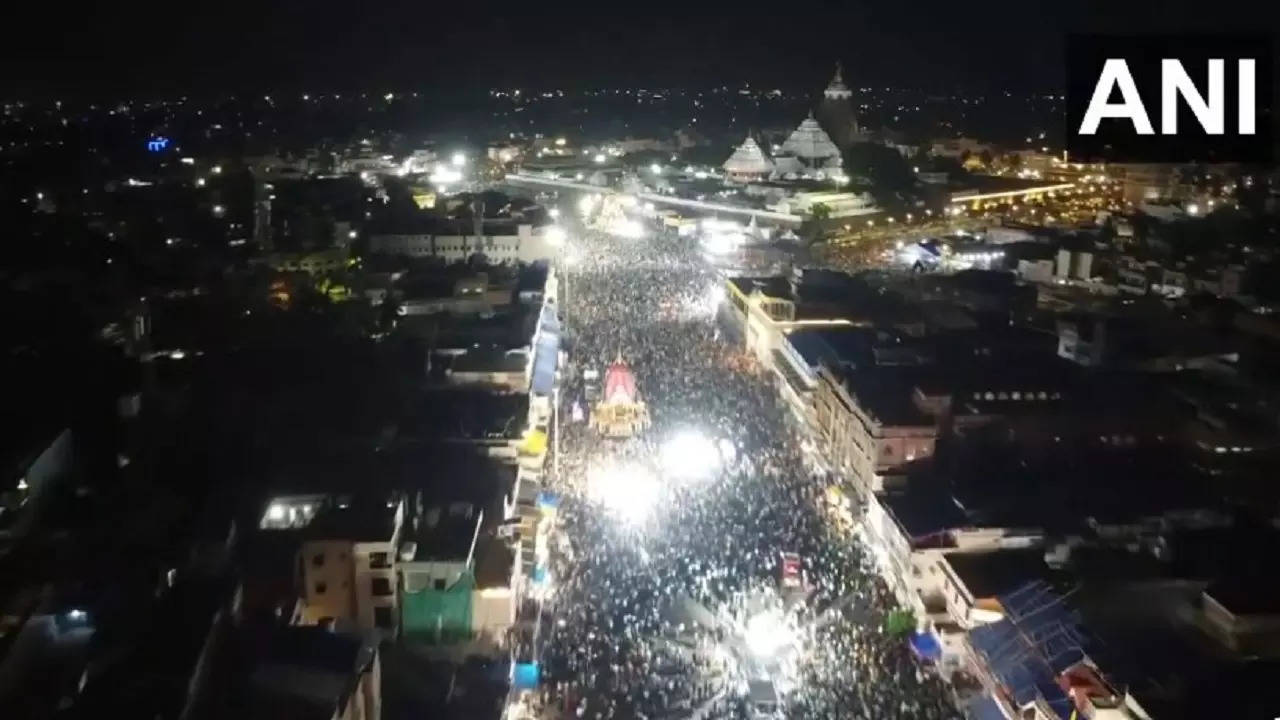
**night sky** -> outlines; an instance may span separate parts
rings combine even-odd
[[[60,2],[29,2],[23,21],[7,20],[0,48],[0,93],[7,97],[118,97],[139,94],[199,94],[257,90],[425,89],[456,87],[706,86],[716,84],[798,87],[823,82],[836,59],[844,60],[853,84],[976,89],[1051,89],[1061,84],[1061,38],[1068,31],[1257,30],[1276,25],[1259,2],[1170,0],[1065,0],[1057,2],[906,0],[845,2],[697,3],[654,2],[544,3],[336,2],[332,0],[238,0],[191,2],[128,1],[96,4],[91,10]]]

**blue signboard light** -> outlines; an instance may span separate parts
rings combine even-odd
[[[166,149],[170,143],[168,137],[158,136],[147,141],[147,149],[152,152],[160,152]]]

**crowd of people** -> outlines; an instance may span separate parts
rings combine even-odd
[[[638,241],[588,232],[576,242],[562,302],[574,370],[603,369],[620,355],[630,365],[653,422],[639,437],[621,441],[603,440],[584,422],[563,425],[559,477],[551,479],[561,496],[557,548],[550,569],[555,591],[544,610],[539,655],[542,677],[538,696],[544,717],[623,718],[759,718],[761,706],[747,693],[748,681],[758,674],[780,691],[778,717],[894,720],[959,718],[943,684],[914,660],[902,639],[886,632],[884,619],[894,602],[847,527],[833,520],[825,498],[832,480],[805,452],[766,374],[716,318],[719,279],[693,242],[654,230]],[[663,483],[651,513],[625,521],[586,491],[590,467],[621,462],[646,464]],[[769,662],[754,662],[742,639],[748,598],[771,597],[787,614],[795,633]],[[681,431],[712,437],[720,455],[718,466],[703,477],[674,479],[659,464],[662,443]],[[784,552],[800,556],[804,585],[785,597],[778,588]],[[586,403],[572,383],[564,394],[566,406]]]

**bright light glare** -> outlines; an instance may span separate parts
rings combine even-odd
[[[704,246],[708,252],[715,254],[723,254],[735,251],[745,242],[745,237],[742,233],[714,231],[704,237]]]
[[[461,173],[454,169],[441,165],[439,165],[431,176],[429,176],[429,180],[434,184],[440,185],[457,182],[461,180]]]
[[[606,156],[603,154],[596,154],[594,157],[594,162],[598,164],[603,164],[606,160]]]
[[[578,207],[581,213],[586,214],[590,213],[594,207],[597,201],[597,197],[592,195],[585,195],[578,201]]]
[[[548,210],[548,214],[551,218],[555,219],[560,217],[560,211],[558,207],[553,207]]]
[[[721,458],[716,445],[713,441],[696,431],[685,430],[678,433],[666,442],[661,449],[661,460],[663,471],[667,474],[676,478],[687,479],[706,477],[712,473],[719,467]]]
[[[270,520],[279,521],[284,519],[286,514],[286,510],[284,506],[278,503],[274,503],[268,507],[267,515]]]
[[[588,496],[627,522],[637,524],[644,522],[649,516],[657,500],[660,488],[657,479],[644,468],[634,464],[628,464],[594,469],[588,474]]]
[[[650,165],[650,170],[653,174],[657,175],[661,174],[662,170],[661,166],[656,163]]]
[[[725,291],[723,287],[719,285],[714,285],[709,288],[707,299],[707,304],[710,312],[714,314],[718,311],[720,304],[725,300]]]
[[[563,244],[566,238],[566,233],[564,229],[558,226],[552,225],[545,232],[545,237],[547,241],[553,245],[559,246]]]
[[[457,152],[452,155],[451,164],[456,168],[460,168],[466,164],[466,157],[464,153],[460,152]]]
[[[611,224],[610,233],[629,239],[641,239],[644,235],[644,229],[642,224],[638,221],[627,219],[621,219]]]
[[[780,612],[775,610],[761,613],[752,617],[747,623],[745,631],[745,640],[748,648],[753,655],[763,658],[770,657],[774,655],[792,640],[792,632],[785,622]]]

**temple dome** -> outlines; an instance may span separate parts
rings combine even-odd
[[[810,165],[828,166],[831,160],[835,160],[838,166],[841,152],[811,113],[791,134],[782,146],[782,151],[786,154],[795,156]]]
[[[852,92],[843,80],[842,75],[842,65],[837,61],[834,77],[828,86],[824,91],[824,97],[831,99],[847,99],[852,96]]]
[[[752,137],[748,136],[745,140],[724,163],[722,167],[730,176],[765,176],[772,172],[773,164]]]

